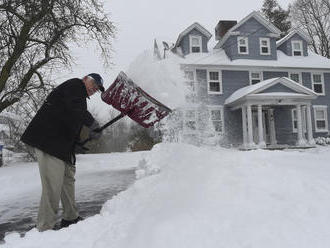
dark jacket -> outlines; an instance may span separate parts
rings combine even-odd
[[[86,99],[88,96],[86,88],[82,80],[77,78],[74,78],[67,81],[55,88],[48,96],[46,100],[28,126],[21,138],[23,142],[31,146],[39,149],[66,162],[73,164],[75,164],[75,158],[74,151],[75,141],[79,139],[80,131],[83,125],[89,126],[93,123],[94,119],[91,114],[87,111],[87,104]]]

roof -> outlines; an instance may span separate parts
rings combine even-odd
[[[208,53],[194,54],[189,54],[183,59],[181,63],[187,65],[221,66],[225,66],[258,67],[266,67],[285,68],[316,69],[323,69],[330,70],[330,59],[324,57],[316,54],[310,50],[308,56],[289,56],[277,49],[277,60],[267,60],[245,59],[240,59],[230,60],[223,49],[216,49]]]
[[[230,29],[227,32],[223,38],[219,42],[215,47],[216,49],[221,47],[232,34],[232,32],[242,25],[243,24],[248,20],[253,17],[261,24],[273,33],[280,35],[281,33],[281,31],[277,28],[270,22],[262,16],[259,12],[255,11],[254,11],[244,18],[234,26]]]
[[[239,89],[226,99],[225,104],[229,105],[249,95],[260,93],[261,93],[261,95],[270,97],[271,96],[306,96],[311,96],[316,98],[318,96],[315,92],[308,88],[286,77],[276,77],[278,78],[273,78],[266,80],[263,81],[256,84],[247,86]],[[279,83],[284,85],[289,88],[293,89],[295,91],[294,93],[282,92],[278,92],[262,93],[265,89],[269,88]]]
[[[175,46],[179,46],[178,45],[181,41],[184,36],[194,29],[196,29],[200,31],[203,34],[209,39],[212,37],[212,34],[206,29],[201,25],[199,23],[195,22],[187,28],[182,32],[179,35],[175,44]]]
[[[299,29],[296,29],[292,30],[284,37],[276,42],[276,46],[278,47],[284,43],[286,41],[290,39],[293,35],[297,34],[301,36],[307,43],[310,43],[311,41],[311,39],[306,33]]]

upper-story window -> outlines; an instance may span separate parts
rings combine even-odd
[[[261,71],[250,71],[250,85],[251,85],[261,82],[263,80],[262,73]]]
[[[301,73],[297,72],[289,72],[289,78],[294,81],[301,84],[302,82],[301,77]]]
[[[302,41],[298,40],[294,40],[293,42],[292,40],[292,56],[303,56],[303,45]]]
[[[311,73],[312,83],[312,87],[314,92],[321,95],[324,95],[324,85],[323,74],[321,73]]]
[[[208,71],[208,94],[222,94],[222,86],[220,78],[220,71]]]
[[[202,37],[200,36],[196,36],[190,35],[190,52],[193,53],[198,53],[202,52]]]
[[[260,54],[263,55],[270,55],[270,39],[268,38],[260,38]]]
[[[248,54],[248,37],[240,37],[240,35],[237,39],[238,43],[238,53],[241,54]]]
[[[193,92],[197,89],[195,89],[194,71],[184,71],[185,75],[185,80],[187,81],[185,81],[187,85],[189,90],[192,92]]]

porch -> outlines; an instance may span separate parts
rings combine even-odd
[[[315,146],[315,142],[313,137],[311,107],[311,101],[317,98],[317,95],[309,89],[287,78],[275,78],[242,88],[231,95],[226,101],[226,105],[233,111],[237,111],[241,110],[242,118],[242,141],[241,150],[247,150],[260,148],[265,149],[310,148]],[[294,109],[296,115],[295,126],[297,135],[294,144],[288,144],[278,143],[277,136],[281,134],[276,132],[283,132],[283,129],[292,130],[292,126],[287,123],[292,123],[292,120],[280,120],[278,116],[276,121],[275,110],[280,107],[290,109]],[[282,121],[286,121],[286,127],[281,129],[275,127]]]

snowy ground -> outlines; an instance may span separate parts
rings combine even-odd
[[[122,192],[105,204],[100,214],[89,218],[84,221],[65,229],[40,233],[33,229],[22,239],[15,233],[5,236],[6,243],[0,247],[24,248],[43,247],[130,248],[185,248],[199,248],[204,247],[225,248],[330,248],[330,148],[322,147],[306,150],[265,151],[261,150],[245,152],[230,149],[212,148],[202,148],[181,144],[158,144],[151,152],[118,154],[110,159],[112,164],[120,166],[134,163],[138,166],[136,174],[139,179],[127,190]],[[26,189],[25,182],[29,188],[35,187],[30,181],[34,178],[26,178],[29,172],[20,171],[19,175],[11,174],[10,168],[1,171],[0,181],[4,185],[0,192],[2,201],[4,195],[10,200],[22,195]],[[86,167],[82,166],[82,173],[104,168],[105,155],[99,155],[98,160],[80,157],[81,162],[85,163]],[[27,165],[26,170],[38,174],[33,165]]]

